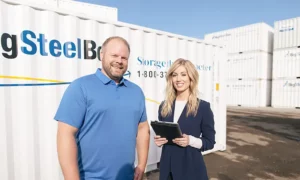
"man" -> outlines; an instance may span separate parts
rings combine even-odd
[[[148,155],[149,143],[149,129],[145,105],[145,97],[140,87],[122,77],[127,70],[130,51],[130,47],[126,40],[120,37],[111,37],[104,42],[100,53],[100,57],[102,61],[102,69],[97,69],[96,73],[79,78],[73,81],[68,87],[64,94],[54,119],[58,120],[57,144],[58,156],[65,180],[133,180],[141,180],[145,169]],[[137,147],[138,159],[138,164],[134,171],[135,151]]]

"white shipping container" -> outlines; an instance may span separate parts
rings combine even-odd
[[[217,43],[221,45],[224,45],[227,49],[228,53],[237,53],[251,51],[262,51],[270,53],[273,51],[273,33],[274,31],[272,27],[267,24],[263,23],[256,23],[258,24],[253,24],[236,28],[208,34],[205,35],[205,40],[211,42]]]
[[[38,5],[47,6],[48,8],[51,7],[55,8],[59,6],[58,5],[59,0],[26,0],[26,2],[30,2],[33,5]],[[18,4],[24,0],[15,0],[13,1],[6,1],[9,3],[13,3]]]
[[[256,52],[252,52],[237,54],[232,54],[228,55],[227,66],[227,78],[228,80],[247,79],[256,79],[256,80],[260,79],[267,80],[272,78],[272,54],[258,51]]]
[[[128,70],[125,77],[137,84],[142,88],[146,97],[146,105],[149,122],[158,118],[158,106],[164,98],[165,76],[168,69],[175,59],[180,57],[189,59],[194,63],[200,74],[200,80],[199,89],[202,99],[210,102],[215,117],[216,143],[213,150],[204,152],[203,154],[226,149],[226,119],[225,86],[224,82],[225,70],[226,53],[221,47],[209,44],[201,40],[119,22],[102,21],[97,18],[46,6],[32,5],[26,1],[21,2],[0,0],[0,37],[2,41],[0,48],[0,133],[2,138],[0,152],[0,179],[45,180],[54,180],[63,179],[57,157],[56,148],[56,131],[57,123],[53,118],[63,94],[69,83],[78,77],[95,72],[100,65],[98,53],[104,40],[109,37],[116,35],[121,36],[128,40],[131,46],[131,51]],[[154,133],[151,129],[151,136],[148,160],[147,171],[156,169],[160,158],[160,149],[153,143]]]
[[[227,81],[227,105],[232,106],[237,106],[256,107],[266,107],[271,105],[271,81],[269,80],[234,80],[230,81]]]
[[[300,48],[291,48],[287,49],[281,49],[275,50],[273,56],[274,56],[273,61],[273,74],[272,72],[273,79],[277,79],[282,78],[284,79],[289,78],[293,78],[300,77]]]
[[[272,81],[272,107],[287,108],[300,108],[300,79],[294,79],[277,79]]]
[[[274,35],[274,48],[275,50],[284,48],[288,48],[299,47],[300,45],[300,17],[296,17],[298,18],[285,19],[287,20],[276,21],[274,24],[275,28]]]
[[[57,8],[61,9],[62,12],[66,11],[76,13],[80,15],[98,18],[99,19],[101,19],[113,21],[118,21],[118,9],[114,7],[111,7],[94,4],[86,3],[78,1],[70,0],[26,0],[24,1],[28,2],[32,5],[42,6],[46,6],[49,8]],[[12,3],[12,2],[18,4],[23,2],[24,0],[13,0],[14,1],[7,0],[7,2]]]
[[[63,0],[59,0],[58,5],[59,8],[63,11],[67,11],[85,15],[89,15],[88,16],[97,18],[106,19],[112,21],[118,21],[118,9],[113,7],[109,7],[95,4],[86,3],[77,1]]]

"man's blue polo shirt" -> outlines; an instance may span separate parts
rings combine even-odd
[[[84,180],[94,180],[98,179],[113,180],[133,180],[136,142],[138,123],[146,121],[147,117],[145,106],[145,97],[140,87],[129,81],[123,78],[118,85],[106,76],[98,69],[95,74],[88,75],[75,80],[69,85],[64,94],[54,119],[63,122],[79,129],[76,137],[78,148],[78,161],[81,179]]]

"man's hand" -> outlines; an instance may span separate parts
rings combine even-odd
[[[138,166],[135,168],[134,179],[135,180],[142,180],[144,174],[145,168],[141,167],[142,166]]]

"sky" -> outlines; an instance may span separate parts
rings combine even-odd
[[[118,8],[118,21],[137,25],[159,30],[196,38],[203,39],[205,34],[233,28],[247,25],[255,23],[264,22],[273,27],[275,21],[287,19],[296,17],[300,17],[300,0],[76,0],[79,1]]]

